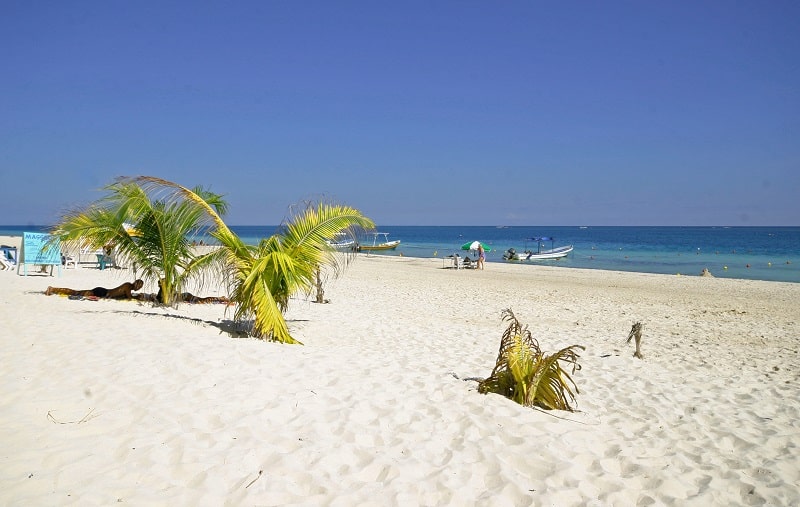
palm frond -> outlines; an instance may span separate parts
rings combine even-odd
[[[99,248],[112,244],[117,255],[136,266],[137,273],[144,280],[161,286],[163,303],[169,306],[188,280],[206,266],[206,262],[195,259],[188,238],[210,221],[205,208],[225,210],[226,204],[220,196],[204,191],[194,201],[182,198],[173,198],[178,194],[160,193],[141,184],[148,180],[122,177],[106,187],[107,195],[83,209],[68,212],[52,231],[55,237],[81,247]],[[211,204],[205,203],[202,198],[207,198]],[[206,204],[199,205],[198,200]]]
[[[235,303],[235,318],[239,323],[252,318],[252,335],[288,343],[298,343],[290,334],[283,315],[292,294],[311,291],[318,266],[331,266],[336,275],[343,264],[342,259],[325,241],[336,233],[354,227],[373,228],[374,223],[352,207],[325,204],[307,205],[303,211],[285,222],[278,233],[255,246],[245,244],[221,219],[228,206],[222,196],[198,187],[192,189],[154,176],[138,176],[119,179],[107,187],[109,195],[88,208],[67,217],[53,231],[60,239],[87,242],[95,247],[113,243],[121,254],[132,260],[147,279],[155,281],[161,288],[163,303],[169,305],[191,277],[196,277],[212,266],[222,272],[231,285],[230,299]],[[198,231],[207,232],[219,242],[222,248],[204,255],[196,255],[187,240]],[[126,225],[131,223],[137,232],[134,236]]]
[[[202,220],[198,223],[198,227],[211,227],[219,231],[231,232],[221,217],[227,207],[221,196],[204,190],[199,194],[181,185],[154,176],[137,176],[131,180],[152,194],[156,199],[166,201],[174,201],[178,199],[188,200],[201,208],[206,212]]]
[[[542,356],[533,368],[535,372],[528,380],[530,394],[525,400],[524,405],[529,406],[535,405],[546,409],[573,410],[572,405],[578,392],[577,386],[568,372],[562,368],[561,362],[572,363],[573,367],[573,373],[581,367],[577,364],[578,355],[575,349],[585,349],[578,345],[573,345],[548,356]]]
[[[532,337],[527,327],[521,324],[509,308],[502,312],[502,319],[510,323],[503,334],[495,366],[490,376],[479,383],[478,391],[482,393],[494,393],[503,395],[525,406],[537,406],[548,409],[573,410],[572,405],[578,392],[577,386],[568,372],[562,368],[561,363],[572,363],[572,373],[579,369],[577,349],[585,349],[579,345],[570,346],[548,356],[542,354],[537,340]]]

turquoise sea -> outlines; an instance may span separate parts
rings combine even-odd
[[[526,264],[550,265],[566,268],[583,268],[652,273],[697,275],[707,267],[715,277],[777,281],[800,282],[800,227],[670,227],[558,226],[502,227],[480,226],[387,226],[378,228],[382,232],[388,232],[390,240],[399,239],[402,243],[396,250],[378,253],[374,252],[368,255],[400,255],[425,258],[446,256],[457,252],[465,255],[460,249],[464,243],[479,240],[493,248],[487,255],[487,262],[505,262],[501,255],[510,247],[519,251],[537,247],[528,238],[539,236],[552,236],[556,246],[574,244],[574,250],[567,258]],[[278,227],[271,226],[232,226],[232,230],[248,243],[253,244],[275,232]],[[42,231],[48,228],[40,226],[0,226],[0,235],[21,236],[24,231]]]

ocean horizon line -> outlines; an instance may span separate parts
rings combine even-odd
[[[389,250],[372,252],[365,255],[392,255],[416,258],[444,258],[457,255],[469,256],[471,252],[462,250],[464,245],[479,240],[491,248],[486,253],[487,263],[516,262],[506,260],[504,253],[572,246],[573,250],[566,257],[555,260],[517,261],[525,264],[647,273],[696,275],[708,269],[715,277],[790,282],[800,282],[800,227],[794,226],[395,226],[387,225],[376,228],[376,232],[388,234],[387,240],[400,240],[399,244]],[[254,245],[278,231],[279,225],[230,225],[231,230],[247,244]],[[19,225],[0,227],[0,235],[21,237],[24,232],[47,232],[48,226]],[[201,232],[195,238],[213,244],[213,239]],[[549,237],[542,247],[534,238]]]

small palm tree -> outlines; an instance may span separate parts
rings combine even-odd
[[[189,201],[204,209],[211,228],[210,234],[222,247],[209,255],[213,257],[204,261],[209,263],[215,260],[226,266],[233,285],[230,298],[235,303],[234,318],[238,323],[250,322],[249,333],[254,336],[286,343],[298,343],[290,334],[283,316],[291,296],[299,292],[308,292],[315,286],[315,273],[319,266],[330,266],[337,275],[348,259],[325,242],[337,233],[354,228],[374,229],[374,223],[356,209],[346,206],[323,204],[307,204],[303,210],[287,219],[276,234],[263,240],[257,245],[247,245],[231,231],[208,201],[191,190],[174,183],[154,177],[140,177],[135,180],[149,191],[172,192],[170,198]]]
[[[508,321],[509,325],[502,337],[496,364],[490,376],[479,383],[478,389],[480,393],[494,393],[503,395],[525,406],[537,406],[547,409],[573,410],[571,403],[575,401],[575,395],[579,392],[576,385],[569,374],[561,366],[561,362],[573,364],[572,373],[579,369],[577,349],[585,349],[579,345],[570,346],[548,356],[542,353],[537,340],[533,338],[529,330],[518,321],[510,308],[502,312],[503,321]]]
[[[228,205],[221,196],[197,187],[191,192],[206,205],[198,206],[195,202],[163,200],[146,192],[136,179],[121,178],[104,188],[109,192],[107,196],[85,208],[67,213],[51,232],[55,238],[65,243],[96,248],[113,245],[119,257],[133,264],[143,280],[157,283],[161,289],[163,305],[171,305],[179,301],[176,297],[190,278],[199,276],[214,258],[209,255],[196,256],[192,250],[188,239],[202,229],[206,215],[206,207],[211,208],[220,215],[225,213]]]

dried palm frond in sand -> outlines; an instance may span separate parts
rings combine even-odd
[[[502,337],[496,364],[490,376],[479,383],[478,390],[482,394],[491,393],[500,394],[524,406],[572,411],[578,389],[569,372],[562,368],[561,362],[566,366],[572,365],[572,373],[580,369],[577,350],[584,350],[583,346],[573,345],[546,356],[541,350],[537,340],[533,338],[529,330],[518,321],[510,308],[502,311],[502,319],[510,323]]]
[[[639,322],[634,323],[628,336],[626,343],[630,343],[631,339],[635,337],[635,351],[633,355],[635,358],[643,359],[643,355],[641,354],[640,347],[642,336],[643,324]]]

